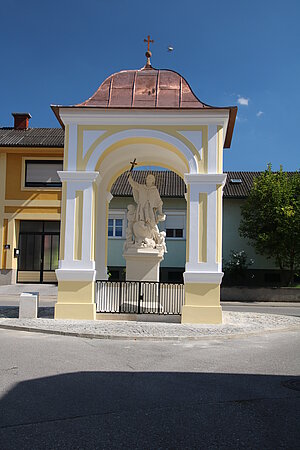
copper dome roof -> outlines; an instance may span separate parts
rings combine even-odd
[[[216,107],[208,105],[200,101],[193,92],[187,81],[179,74],[175,71],[163,69],[163,70],[153,68],[151,65],[147,65],[141,69],[121,71],[111,75],[103,82],[95,93],[90,98],[83,102],[72,106],[66,106],[50,105],[62,126],[64,126],[59,114],[59,107],[70,108],[90,108],[141,109],[204,110],[227,110],[229,113],[229,119],[224,146],[226,148],[230,147],[237,110],[237,106],[221,107]]]
[[[152,68],[145,67],[139,70],[128,70],[119,72],[110,76],[103,82],[95,93],[87,100],[75,106],[88,106],[112,108],[209,108],[209,106],[204,104],[195,96],[187,82],[182,76],[175,72],[170,70],[159,70]]]

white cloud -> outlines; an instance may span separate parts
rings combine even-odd
[[[249,102],[249,100],[251,99],[240,96],[238,96],[237,102],[241,105],[246,106],[248,106]]]
[[[260,111],[257,112],[256,116],[259,117],[264,114],[264,112],[260,110]]]

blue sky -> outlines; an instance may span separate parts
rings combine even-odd
[[[149,34],[154,38],[152,63],[155,68],[167,68],[177,71],[186,78],[197,96],[206,103],[217,106],[238,104],[239,110],[231,149],[224,151],[224,170],[264,170],[269,161],[276,170],[281,163],[286,171],[300,168],[299,128],[300,80],[300,0],[214,0],[204,1],[152,0],[151,2],[136,0],[35,1],[10,0],[1,4],[0,29],[1,54],[0,126],[11,126],[13,121],[11,111],[28,111],[32,114],[31,127],[52,127],[59,126],[50,108],[50,104],[73,104],[84,100],[90,96],[107,76],[119,70],[139,68],[145,64],[145,46],[143,39]],[[173,52],[167,52],[168,46],[173,46]]]

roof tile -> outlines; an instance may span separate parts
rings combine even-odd
[[[145,183],[145,180],[148,173],[152,173],[156,179],[156,185],[162,197],[183,198],[186,191],[185,184],[182,178],[173,172],[165,170],[166,171],[153,171],[135,170],[132,175],[134,180],[140,183]],[[253,183],[254,178],[262,172],[233,172],[231,171],[227,173],[227,179],[224,188],[224,198],[244,198],[248,196]],[[114,183],[111,190],[112,195],[117,196],[123,196],[125,197],[132,196],[132,189],[128,182],[128,172],[124,172]],[[232,183],[231,179],[241,179],[242,183]]]
[[[64,144],[64,130],[60,128],[30,128],[26,130],[16,130],[13,128],[0,128],[0,147],[11,147],[15,146],[22,147],[58,147],[63,148]]]

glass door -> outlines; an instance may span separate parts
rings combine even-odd
[[[19,244],[20,254],[18,260],[18,272],[17,281],[23,283],[53,283],[57,282],[55,271],[58,267],[59,251],[59,240],[60,236],[59,232],[60,222],[54,221],[49,222],[43,221],[21,221],[20,225]]]
[[[59,235],[55,234],[45,234],[43,237],[43,255],[42,259],[43,263],[42,272],[42,278],[43,278],[41,282],[57,282],[56,278],[55,271],[58,267],[59,251]]]
[[[20,234],[19,239],[19,244],[20,254],[18,260],[18,282],[25,282],[38,283],[42,282],[41,279],[42,248],[42,235],[33,233],[31,234]]]

